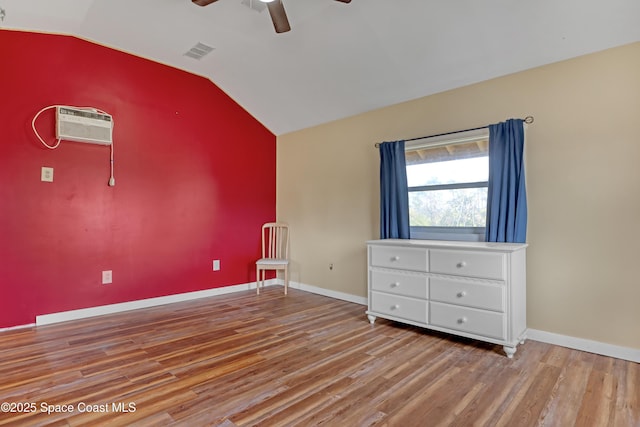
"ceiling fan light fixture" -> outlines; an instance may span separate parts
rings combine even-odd
[[[260,0],[257,4],[264,3],[269,11],[276,33],[282,33],[290,31],[291,29],[282,1],[283,0]],[[203,6],[216,2],[218,0],[192,0],[193,3]],[[242,0],[242,4],[246,5],[248,4],[250,8],[258,10],[260,8],[254,8],[253,4],[253,0]],[[335,0],[344,3],[350,3],[351,0]]]

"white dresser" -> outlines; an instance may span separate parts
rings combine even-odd
[[[502,345],[507,356],[512,359],[518,343],[523,343],[526,337],[526,244],[385,239],[368,242],[368,317],[371,324],[378,317]]]

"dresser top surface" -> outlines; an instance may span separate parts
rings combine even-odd
[[[453,241],[429,240],[407,239],[385,239],[381,240],[374,240],[366,241],[368,245],[394,246],[431,248],[442,249],[457,249],[478,250],[504,252],[513,252],[524,249],[529,245],[525,243],[509,243],[487,242],[475,242]]]

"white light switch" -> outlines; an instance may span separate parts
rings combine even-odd
[[[213,271],[219,271],[220,269],[220,260],[213,260]]]
[[[42,167],[41,170],[41,181],[46,182],[53,182],[53,178],[54,170],[52,167]]]

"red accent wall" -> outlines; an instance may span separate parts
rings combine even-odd
[[[260,255],[260,224],[275,219],[276,137],[209,80],[170,67],[72,37],[0,30],[0,328],[32,323],[37,315],[245,283],[255,280],[255,261]],[[54,104],[96,107],[114,116],[115,187],[109,187],[109,147],[63,141],[57,150],[47,150],[31,131],[31,120],[41,108]],[[48,144],[55,142],[54,111],[44,112],[35,125]],[[54,183],[40,182],[41,166],[54,167]],[[101,285],[101,271],[113,270],[113,284]],[[212,259],[221,259],[221,271],[212,272]]]

